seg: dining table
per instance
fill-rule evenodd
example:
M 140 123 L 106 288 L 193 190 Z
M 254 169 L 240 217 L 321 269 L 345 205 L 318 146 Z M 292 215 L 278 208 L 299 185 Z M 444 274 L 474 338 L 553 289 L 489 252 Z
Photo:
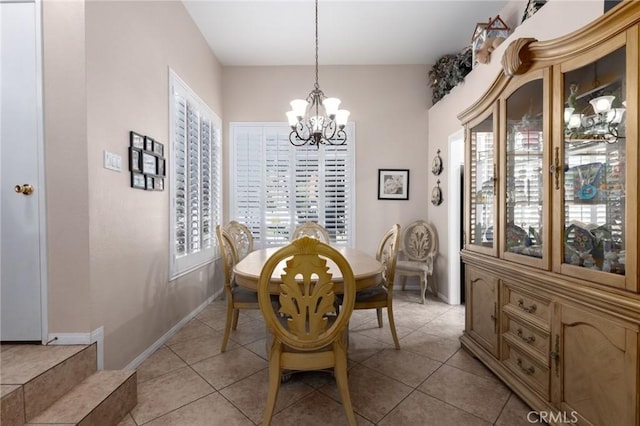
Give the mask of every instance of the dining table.
M 357 291 L 376 286 L 382 281 L 384 268 L 382 264 L 374 257 L 358 249 L 347 247 L 333 247 L 343 255 L 351 267 L 354 275 Z M 234 266 L 234 272 L 235 282 L 240 286 L 257 292 L 260 273 L 268 258 L 281 247 L 270 247 L 252 251 Z M 280 294 L 281 275 L 284 273 L 285 259 L 274 270 L 270 282 L 270 294 Z M 337 295 L 343 293 L 342 276 L 335 263 L 330 260 L 328 262 L 329 272 L 333 274 L 334 291 Z

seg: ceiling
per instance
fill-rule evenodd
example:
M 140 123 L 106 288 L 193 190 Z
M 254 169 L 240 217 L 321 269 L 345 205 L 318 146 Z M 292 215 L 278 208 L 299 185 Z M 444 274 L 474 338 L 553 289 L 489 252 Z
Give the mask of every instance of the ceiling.
M 380 65 L 403 64 L 432 64 L 444 54 L 455 53 L 467 46 L 477 22 L 485 22 L 491 17 L 495 17 L 509 1 L 503 0 L 396 0 L 385 1 L 340 0 L 322 0 L 318 5 L 319 65 Z M 222 0 L 182 0 L 216 56 L 224 66 L 238 66 L 313 65 L 315 60 L 315 9 L 313 0 L 270 1 Z

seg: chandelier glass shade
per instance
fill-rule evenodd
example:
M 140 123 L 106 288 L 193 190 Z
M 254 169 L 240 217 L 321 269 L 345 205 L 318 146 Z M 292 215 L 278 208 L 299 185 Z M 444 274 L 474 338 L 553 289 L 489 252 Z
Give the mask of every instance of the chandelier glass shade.
M 564 112 L 564 119 L 567 136 L 571 139 L 598 140 L 610 143 L 615 143 L 620 138 L 618 128 L 623 122 L 624 115 L 626 110 L 626 102 L 622 102 L 623 108 L 613 108 L 613 102 L 616 96 L 600 96 L 589 101 L 593 111 L 592 115 L 589 110 L 582 113 L 575 113 L 573 107 L 565 107 Z
M 286 113 L 289 124 L 292 130 L 289 136 L 290 141 L 294 146 L 315 145 L 318 149 L 321 144 L 342 145 L 347 142 L 347 135 L 344 131 L 350 112 L 339 108 L 340 98 L 327 98 L 319 87 L 318 78 L 318 0 L 315 0 L 315 81 L 314 88 L 308 95 L 306 99 L 296 99 L 290 102 L 292 110 Z

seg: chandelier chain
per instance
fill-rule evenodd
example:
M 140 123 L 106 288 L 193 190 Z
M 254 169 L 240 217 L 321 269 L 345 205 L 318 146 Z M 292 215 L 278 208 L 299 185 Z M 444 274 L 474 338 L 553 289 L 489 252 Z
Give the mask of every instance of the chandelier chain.
M 319 46 L 318 37 L 318 0 L 316 0 L 315 3 L 315 84 L 314 86 L 317 91 L 319 88 L 319 80 L 318 63 L 319 59 L 318 52 L 318 44 Z

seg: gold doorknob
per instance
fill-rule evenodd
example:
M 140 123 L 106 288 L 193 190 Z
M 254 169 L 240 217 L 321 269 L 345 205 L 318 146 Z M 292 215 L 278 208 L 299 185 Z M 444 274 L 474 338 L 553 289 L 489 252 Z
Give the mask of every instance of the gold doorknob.
M 21 185 L 16 185 L 13 190 L 17 193 L 21 193 L 24 195 L 29 195 L 33 193 L 34 189 L 30 184 L 25 184 Z

